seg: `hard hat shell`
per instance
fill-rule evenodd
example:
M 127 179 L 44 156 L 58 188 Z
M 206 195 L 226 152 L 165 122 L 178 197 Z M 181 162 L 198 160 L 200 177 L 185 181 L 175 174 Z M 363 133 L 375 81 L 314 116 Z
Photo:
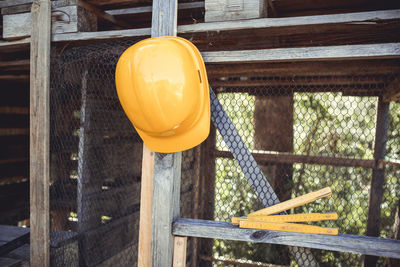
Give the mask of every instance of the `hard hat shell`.
M 203 142 L 209 134 L 210 120 L 210 108 L 209 89 L 205 66 L 199 50 L 190 42 L 180 37 L 158 37 L 143 40 L 128 48 L 121 56 L 118 61 L 115 74 L 117 93 L 122 107 L 138 133 L 149 148 L 155 152 L 172 153 L 189 149 Z

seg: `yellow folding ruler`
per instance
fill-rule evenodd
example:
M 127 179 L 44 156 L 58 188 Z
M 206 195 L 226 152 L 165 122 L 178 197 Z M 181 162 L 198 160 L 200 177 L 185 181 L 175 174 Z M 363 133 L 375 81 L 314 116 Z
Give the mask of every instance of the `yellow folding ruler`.
M 307 222 L 327 220 L 334 220 L 338 219 L 337 213 L 316 213 L 302 214 L 280 215 L 273 215 L 292 208 L 298 207 L 324 197 L 330 196 L 332 193 L 330 188 L 326 187 L 318 191 L 312 192 L 278 204 L 265 208 L 249 214 L 247 217 L 232 217 L 232 224 L 237 225 L 242 228 L 258 229 L 293 232 L 308 233 L 318 234 L 337 235 L 339 230 L 336 228 L 328 228 L 304 224 L 298 224 L 293 222 Z

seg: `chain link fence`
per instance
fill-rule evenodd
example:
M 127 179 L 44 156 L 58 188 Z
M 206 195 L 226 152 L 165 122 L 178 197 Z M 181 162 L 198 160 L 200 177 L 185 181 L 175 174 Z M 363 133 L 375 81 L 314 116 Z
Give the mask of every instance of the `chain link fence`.
M 336 211 L 339 215 L 339 221 L 315 223 L 322 226 L 337 227 L 341 233 L 366 235 L 372 170 L 378 167 L 374 156 L 377 106 L 378 97 L 399 74 L 366 74 L 362 72 L 349 75 L 313 74 L 307 71 L 302 75 L 292 75 L 279 64 L 266 66 L 238 65 L 207 65 L 209 80 L 220 101 L 281 201 L 329 186 L 334 196 L 295 209 L 288 213 L 325 212 Z M 57 47 L 52 50 L 51 75 L 51 245 L 53 266 L 134 266 L 137 258 L 142 142 L 121 108 L 115 90 L 114 72 L 117 61 L 123 51 L 138 40 L 108 42 L 72 47 Z M 219 133 L 212 126 L 210 136 L 203 144 L 182 154 L 181 217 L 228 221 L 234 216 L 242 216 L 263 207 L 252 187 L 246 180 Z M 190 267 L 199 261 L 200 266 L 297 266 L 360 266 L 363 255 L 273 245 L 192 238 L 188 244 L 188 262 Z M 381 213 L 376 215 L 381 219 L 380 237 L 392 238 L 395 226 L 394 217 L 399 206 L 400 178 L 400 165 L 382 163 L 385 167 L 385 179 Z M 389 107 L 386 149 L 387 162 L 400 159 L 400 103 L 391 102 Z M 380 258 L 378 262 L 380 266 L 388 265 L 388 259 Z

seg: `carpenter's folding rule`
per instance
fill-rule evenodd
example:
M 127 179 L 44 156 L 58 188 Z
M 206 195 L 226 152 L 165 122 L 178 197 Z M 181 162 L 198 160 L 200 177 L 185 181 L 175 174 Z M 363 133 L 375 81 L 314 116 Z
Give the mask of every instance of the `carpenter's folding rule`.
M 251 213 L 246 217 L 236 217 L 232 218 L 232 224 L 238 225 L 242 228 L 260 229 L 280 231 L 294 232 L 333 235 L 338 235 L 338 228 L 328 228 L 304 224 L 298 224 L 292 222 L 306 222 L 328 220 L 336 220 L 338 217 L 337 213 L 316 213 L 302 214 L 280 215 L 273 215 L 292 208 L 298 207 L 324 197 L 332 195 L 331 188 L 327 187 L 320 190 L 304 195 L 295 198 Z

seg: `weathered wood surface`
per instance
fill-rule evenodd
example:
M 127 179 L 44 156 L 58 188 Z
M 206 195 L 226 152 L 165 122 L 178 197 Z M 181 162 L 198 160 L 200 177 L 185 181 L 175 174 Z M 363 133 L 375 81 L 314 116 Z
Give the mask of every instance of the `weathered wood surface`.
M 205 22 L 220 21 L 237 20 L 258 18 L 266 16 L 266 2 L 263 0 L 229 0 L 225 1 L 215 0 L 205 0 Z
M 241 63 L 225 65 L 222 67 L 218 64 L 207 64 L 207 73 L 210 81 L 217 78 L 226 77 L 239 77 L 243 76 L 250 77 L 291 77 L 324 76 L 339 76 L 378 75 L 391 75 L 400 73 L 400 63 L 398 59 L 370 59 L 372 60 L 365 59 L 363 60 L 355 60 L 349 61 L 344 64 L 342 60 L 337 61 L 329 60 L 330 61 L 312 62 L 299 62 L 259 63 L 239 64 Z
M 266 61 L 270 62 L 291 61 L 329 60 L 340 60 L 358 59 L 387 58 L 400 58 L 400 43 L 386 43 L 384 44 L 350 45 L 318 47 L 296 48 L 284 48 L 268 49 L 252 50 L 230 51 L 206 52 L 202 53 L 204 61 L 207 63 L 220 63 L 247 62 Z
M 239 21 L 221 21 L 217 23 L 201 23 L 190 25 L 183 25 L 178 27 L 178 33 L 192 33 L 196 32 L 219 31 L 246 30 L 264 28 L 273 28 L 290 27 L 294 26 L 296 27 L 310 25 L 316 26 L 323 24 L 348 24 L 348 25 L 374 21 L 400 19 L 400 10 L 386 10 L 384 11 L 379 11 L 365 12 L 341 14 L 330 15 L 310 16 L 286 18 L 263 18 Z M 292 29 L 294 33 L 297 30 Z M 322 30 L 322 28 L 317 30 Z
M 24 4 L 31 3 L 34 1 L 30 0 L 5 0 L 0 2 L 0 8 L 11 6 L 21 5 Z
M 49 189 L 50 179 L 49 170 L 50 108 L 50 99 L 49 95 L 50 77 L 50 50 L 51 28 L 51 8 L 50 1 L 42 0 L 43 1 L 36 0 L 32 6 L 32 33 L 30 54 L 31 62 L 30 73 L 31 77 L 30 90 L 30 179 L 30 219 L 31 241 L 30 262 L 32 266 L 41 266 L 45 267 L 50 266 L 50 254 L 49 252 L 50 246 Z
M 139 251 L 138 266 L 171 266 L 173 254 L 173 237 L 171 233 L 172 221 L 179 216 L 180 177 L 182 153 L 166 154 L 156 153 L 147 148 L 144 143 L 143 147 L 142 180 L 142 186 L 147 185 L 141 192 L 140 228 L 139 239 Z M 158 0 L 153 2 L 151 37 L 166 36 L 172 36 L 176 35 L 177 20 L 177 1 Z M 148 225 L 152 225 L 150 230 Z
M 31 32 L 30 25 L 32 24 L 31 13 L 20 13 L 22 14 L 3 15 L 3 38 L 6 39 L 21 38 L 29 36 Z M 65 7 L 60 7 L 52 11 L 52 17 L 54 18 L 54 22 L 52 24 L 52 33 L 59 33 L 78 32 L 78 6 L 67 6 Z
M 288 29 L 293 33 L 306 32 L 311 32 L 315 34 L 316 28 L 320 32 L 327 31 L 330 29 L 334 29 L 339 25 L 346 27 L 368 23 L 376 23 L 380 21 L 400 20 L 400 10 L 388 10 L 386 11 L 364 12 L 356 13 L 329 15 L 314 16 L 306 17 L 284 18 L 269 18 L 255 19 L 240 21 L 231 21 L 212 23 L 200 23 L 188 25 L 183 25 L 178 27 L 177 31 L 179 35 L 199 33 L 233 31 L 257 29 L 268 29 L 287 34 L 289 34 Z M 59 34 L 53 36 L 53 41 L 92 40 L 112 39 L 117 38 L 137 37 L 150 35 L 150 28 L 139 29 L 112 31 L 107 31 L 92 33 L 81 33 Z M 354 31 L 352 36 L 354 39 Z M 323 27 L 320 25 L 326 25 Z
M 378 164 L 375 160 L 348 158 L 321 156 L 299 155 L 289 153 L 269 152 L 254 152 L 253 155 L 258 162 L 273 163 L 271 164 L 282 163 L 290 164 L 295 163 L 300 163 L 322 165 L 342 166 L 353 167 L 378 168 Z M 231 152 L 227 151 L 216 151 L 216 156 L 219 157 L 229 158 L 233 158 Z
M 286 245 L 321 249 L 351 253 L 355 253 L 396 258 L 400 258 L 400 241 L 373 237 L 359 236 L 343 234 L 339 234 L 338 236 L 306 234 L 286 232 L 239 228 L 227 222 L 207 221 L 203 220 L 185 219 L 181 218 L 174 222 L 173 233 L 175 235 L 222 239 L 251 242 L 266 243 Z
M 376 237 L 380 235 L 381 207 L 384 190 L 385 176 L 385 169 L 373 169 L 370 188 L 370 193 L 368 215 L 366 235 Z M 386 149 L 387 133 L 389 125 L 389 109 L 390 103 L 384 102 L 383 96 L 379 96 L 377 104 L 376 129 L 374 151 L 374 159 L 377 161 L 385 159 Z M 366 256 L 364 260 L 364 266 L 375 266 L 378 259 L 377 257 Z
M 174 246 L 173 247 L 172 225 L 172 221 L 179 217 L 180 211 L 180 189 L 181 181 L 180 177 L 181 173 L 181 166 L 182 152 L 177 152 L 179 153 L 167 154 L 156 153 L 154 163 L 153 197 L 152 206 L 152 221 L 153 225 L 152 236 L 152 266 L 170 266 L 172 262 Z
M 132 15 L 142 13 L 151 13 L 152 11 L 152 7 L 150 6 L 145 6 L 143 7 L 128 8 L 109 10 L 105 12 L 107 13 L 115 16 L 126 15 Z M 199 8 L 203 8 L 205 7 L 205 3 L 201 1 L 197 2 L 179 3 L 178 6 L 178 10 L 191 9 Z

